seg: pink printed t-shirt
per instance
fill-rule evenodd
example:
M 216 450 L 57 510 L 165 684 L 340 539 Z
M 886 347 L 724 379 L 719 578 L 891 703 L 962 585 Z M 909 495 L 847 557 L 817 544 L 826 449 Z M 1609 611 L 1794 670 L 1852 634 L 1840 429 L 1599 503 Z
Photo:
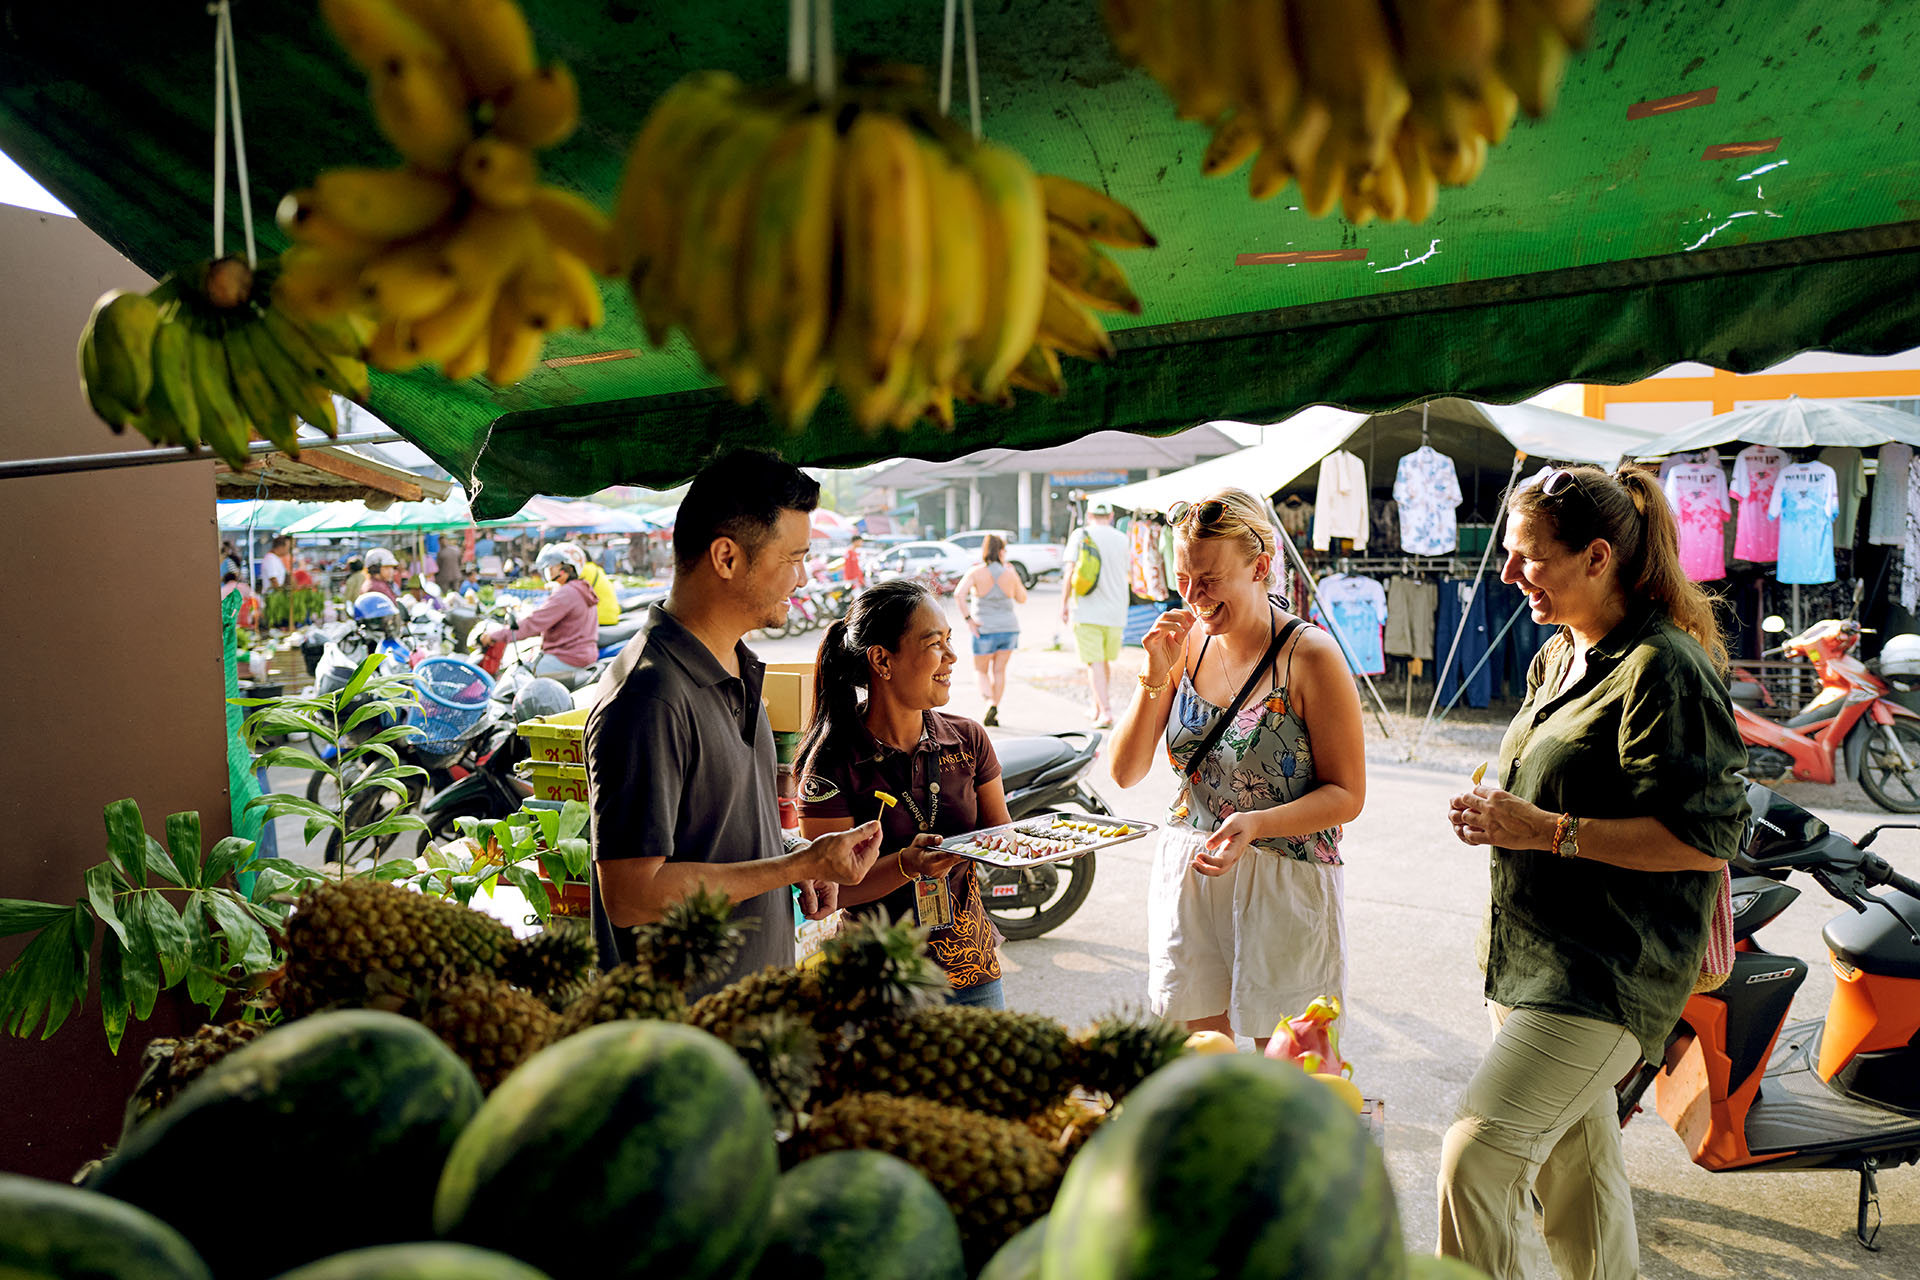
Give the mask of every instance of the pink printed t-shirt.
M 1776 478 L 1789 461 L 1785 452 L 1768 446 L 1751 445 L 1736 455 L 1730 489 L 1732 496 L 1740 500 L 1734 550 L 1736 558 L 1757 562 L 1775 561 L 1778 557 L 1779 520 L 1767 514 Z

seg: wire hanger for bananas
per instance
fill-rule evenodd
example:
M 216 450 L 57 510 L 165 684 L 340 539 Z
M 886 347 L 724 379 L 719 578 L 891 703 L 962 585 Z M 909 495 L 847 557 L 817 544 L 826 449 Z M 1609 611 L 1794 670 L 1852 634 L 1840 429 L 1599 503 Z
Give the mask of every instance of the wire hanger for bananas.
M 214 258 L 225 258 L 226 135 L 230 104 L 236 174 L 239 190 L 248 269 L 257 269 L 258 261 L 254 232 L 235 45 L 229 0 L 219 0 L 207 6 L 207 13 L 215 18 L 215 116 L 213 222 Z

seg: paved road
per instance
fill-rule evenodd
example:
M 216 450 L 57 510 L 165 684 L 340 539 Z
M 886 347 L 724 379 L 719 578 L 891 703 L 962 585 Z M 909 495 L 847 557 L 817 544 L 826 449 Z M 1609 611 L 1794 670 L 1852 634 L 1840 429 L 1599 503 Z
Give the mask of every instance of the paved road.
M 1388 1155 L 1410 1247 L 1425 1248 L 1437 1237 L 1434 1188 L 1439 1146 L 1455 1099 L 1490 1039 L 1472 949 L 1487 892 L 1486 857 L 1455 842 L 1444 820 L 1446 798 L 1465 784 L 1465 769 L 1399 764 L 1400 749 L 1384 743 L 1371 757 L 1367 809 L 1347 830 L 1346 908 L 1351 934 L 1350 1022 L 1342 1044 L 1364 1089 L 1388 1103 Z M 1920 1274 L 1920 1170 L 1910 1167 L 1882 1174 L 1882 1252 L 1870 1255 L 1852 1241 L 1855 1181 L 1845 1173 L 1710 1174 L 1690 1164 L 1677 1137 L 1651 1112 L 1630 1124 L 1624 1139 L 1641 1231 L 1643 1273 L 1652 1280 L 1802 1280 L 1807 1277 L 1913 1277 Z M 1145 988 L 1145 905 L 1152 846 L 1144 841 L 1101 854 L 1092 897 L 1074 918 L 1048 938 L 1008 944 L 1003 954 L 1010 1004 L 1081 1024 L 1113 1008 L 1141 1006 Z M 1022 611 L 1023 640 L 997 738 L 1086 726 L 1088 703 L 1072 682 L 1073 657 L 1047 648 L 1057 629 L 1059 587 L 1042 584 Z M 1807 892 L 1765 935 L 1770 948 L 1810 959 L 1813 971 L 1794 1004 L 1794 1018 L 1821 1016 L 1831 984 L 1818 931 L 1842 907 L 1806 883 Z M 1116 812 L 1158 821 L 1174 792 L 1171 773 L 1158 772 L 1134 788 L 1100 787 Z M 1834 789 L 1798 787 L 1789 794 L 1841 831 L 1856 835 L 1888 815 L 1832 805 Z M 1920 832 L 1895 832 L 1877 846 L 1908 874 L 1920 875 Z M 771 660 L 805 660 L 817 649 L 818 634 L 756 645 Z M 985 707 L 963 658 L 951 710 L 977 717 Z M 1138 666 L 1138 650 L 1125 654 L 1118 668 L 1129 682 Z

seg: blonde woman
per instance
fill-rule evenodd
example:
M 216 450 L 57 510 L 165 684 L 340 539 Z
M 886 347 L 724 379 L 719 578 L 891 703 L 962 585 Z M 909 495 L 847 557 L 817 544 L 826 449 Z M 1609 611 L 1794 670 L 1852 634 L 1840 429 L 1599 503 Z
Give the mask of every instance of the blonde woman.
M 1014 606 L 1027 601 L 1027 592 L 1017 573 L 1005 564 L 1006 542 L 997 534 L 987 534 L 981 546 L 982 563 L 969 571 L 955 588 L 955 601 L 971 632 L 973 660 L 982 694 L 988 704 L 982 724 L 990 727 L 999 725 L 997 706 L 1004 695 L 1008 665 L 1019 640 L 1019 628 Z
M 1181 776 L 1181 789 L 1157 851 L 1149 900 L 1149 999 L 1156 1013 L 1195 1029 L 1248 1034 L 1262 1049 L 1277 1023 L 1322 995 L 1343 995 L 1347 948 L 1342 906 L 1341 825 L 1360 813 L 1365 789 L 1363 734 L 1358 694 L 1336 641 L 1290 613 L 1286 601 L 1270 593 L 1276 543 L 1264 502 L 1231 487 L 1197 503 L 1178 503 L 1167 513 L 1174 530 L 1177 589 L 1189 607 L 1162 614 L 1144 639 L 1146 658 L 1136 693 L 1116 731 L 1110 758 L 1111 775 L 1120 786 L 1135 785 L 1161 757 Z

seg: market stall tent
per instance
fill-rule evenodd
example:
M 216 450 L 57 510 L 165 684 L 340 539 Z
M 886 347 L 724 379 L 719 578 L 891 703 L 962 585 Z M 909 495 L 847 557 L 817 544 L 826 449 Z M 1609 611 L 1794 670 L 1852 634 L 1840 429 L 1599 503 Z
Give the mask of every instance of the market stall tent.
M 1791 397 L 1785 400 L 1747 406 L 1699 421 L 1672 433 L 1648 441 L 1635 450 L 1636 456 L 1651 458 L 1736 442 L 1764 444 L 1781 448 L 1834 447 L 1870 448 L 1891 442 L 1920 446 L 1920 416 L 1869 401 L 1813 400 Z
M 1116 61 L 1094 0 L 1036 0 L 977 11 L 984 130 L 1048 170 L 1093 183 L 1133 206 L 1161 239 L 1158 249 L 1120 254 L 1146 309 L 1117 335 L 1119 357 L 1100 368 L 1070 362 L 1065 398 L 1022 395 L 1015 408 L 965 407 L 956 428 L 863 435 L 832 396 L 806 432 L 789 436 L 759 407 L 734 405 L 677 336 L 659 351 L 647 347 L 625 287 L 609 281 L 604 329 L 555 336 L 534 375 L 510 389 L 423 372 L 375 376 L 372 410 L 464 483 L 481 518 L 511 514 L 533 493 L 587 494 L 611 483 L 677 484 L 725 445 L 763 443 L 801 464 L 848 466 L 889 456 L 952 458 L 992 446 L 1033 449 L 1107 427 L 1160 435 L 1215 418 L 1273 422 L 1313 403 L 1376 412 L 1448 392 L 1486 402 L 1515 402 L 1560 381 L 1631 382 L 1681 359 L 1750 372 L 1807 349 L 1878 355 L 1920 346 L 1920 148 L 1904 130 L 1920 120 L 1905 61 L 1920 39 L 1920 7 L 1864 0 L 1658 0 L 1598 7 L 1590 49 L 1573 60 L 1552 118 L 1518 125 L 1474 186 L 1442 193 L 1437 213 L 1421 226 L 1310 219 L 1290 201 L 1250 202 L 1241 179 L 1203 180 L 1204 126 L 1179 120 L 1156 83 Z M 0 147 L 139 267 L 158 274 L 206 253 L 210 205 L 211 24 L 182 6 L 106 0 L 80 20 L 58 5 L 11 6 L 0 56 Z M 723 66 L 752 81 L 782 76 L 789 52 L 784 7 L 751 0 L 637 8 L 582 0 L 524 0 L 542 54 L 566 59 L 581 82 L 584 126 L 543 160 L 547 178 L 610 206 L 629 143 L 650 106 L 685 73 Z M 275 250 L 274 204 L 328 166 L 393 162 L 370 122 L 365 84 L 305 3 L 241 6 L 234 16 L 257 224 Z M 940 61 L 942 7 L 917 0 L 846 0 L 835 7 L 839 52 L 934 66 Z
M 475 525 L 486 528 L 539 526 L 542 522 L 537 516 L 517 515 L 499 519 L 475 522 L 464 494 L 456 490 L 442 503 L 396 503 L 382 510 L 375 510 L 360 502 L 333 504 L 281 530 L 291 536 L 335 536 L 441 532 L 462 530 Z

